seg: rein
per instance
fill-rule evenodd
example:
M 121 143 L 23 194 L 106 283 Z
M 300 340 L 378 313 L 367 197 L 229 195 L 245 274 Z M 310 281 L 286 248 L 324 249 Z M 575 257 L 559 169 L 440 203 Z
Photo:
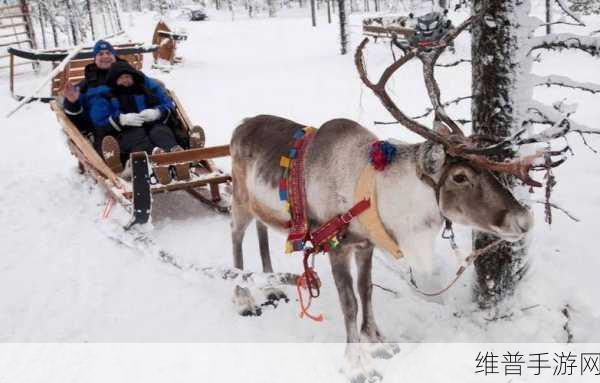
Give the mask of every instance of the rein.
M 480 249 L 474 251 L 464 260 L 462 265 L 458 269 L 455 276 L 448 285 L 440 290 L 433 292 L 426 292 L 420 289 L 412 282 L 411 285 L 415 291 L 425 296 L 431 297 L 440 295 L 448 290 L 458 281 L 460 277 L 466 270 L 477 258 L 496 246 L 503 240 L 501 239 L 497 239 L 484 247 Z M 455 248 L 456 244 L 455 243 L 451 246 L 458 256 L 458 247 Z

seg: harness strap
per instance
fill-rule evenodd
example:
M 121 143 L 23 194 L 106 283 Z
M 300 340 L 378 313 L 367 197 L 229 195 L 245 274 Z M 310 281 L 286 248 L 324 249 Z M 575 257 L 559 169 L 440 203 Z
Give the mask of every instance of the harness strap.
M 365 211 L 370 208 L 371 204 L 370 199 L 363 199 L 356 204 L 344 214 L 336 216 L 312 232 L 310 236 L 310 240 L 315 248 L 319 248 L 326 244 L 331 238 L 345 229 L 351 221 Z

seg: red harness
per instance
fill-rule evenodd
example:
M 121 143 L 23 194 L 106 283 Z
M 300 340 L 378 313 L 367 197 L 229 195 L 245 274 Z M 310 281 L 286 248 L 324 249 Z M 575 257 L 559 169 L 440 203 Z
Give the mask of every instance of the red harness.
M 323 315 L 314 316 L 308 313 L 312 298 L 319 297 L 321 283 L 317 273 L 309 264 L 309 257 L 320 252 L 326 253 L 337 246 L 341 237 L 352 220 L 370 207 L 370 200 L 364 200 L 357 203 L 344 214 L 336 216 L 310 233 L 307 216 L 304 165 L 304 156 L 306 149 L 312 140 L 316 131 L 314 128 L 306 128 L 293 135 L 296 140 L 287 158 L 283 156 L 280 162 L 284 170 L 279 189 L 281 199 L 289 203 L 291 219 L 289 226 L 289 234 L 285 252 L 304 251 L 303 266 L 305 270 L 297 282 L 297 290 L 301 307 L 300 318 L 305 316 L 316 321 L 323 321 Z M 302 288 L 307 289 L 309 294 L 307 305 L 305 304 L 301 292 Z M 312 246 L 307 247 L 308 241 Z

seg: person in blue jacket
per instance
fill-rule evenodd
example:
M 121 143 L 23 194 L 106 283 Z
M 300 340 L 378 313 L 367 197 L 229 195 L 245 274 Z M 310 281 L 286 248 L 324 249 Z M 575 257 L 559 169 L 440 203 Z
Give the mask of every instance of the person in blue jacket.
M 152 154 L 184 150 L 177 142 L 173 132 L 167 124 L 169 117 L 174 110 L 174 104 L 160 84 L 134 68 L 128 63 L 124 61 L 116 61 L 110 68 L 106 81 L 106 85 L 99 86 L 92 95 L 88 94 L 90 106 L 90 116 L 95 129 L 105 136 L 111 136 L 116 138 L 120 149 L 120 159 L 122 165 L 132 152 L 143 151 Z

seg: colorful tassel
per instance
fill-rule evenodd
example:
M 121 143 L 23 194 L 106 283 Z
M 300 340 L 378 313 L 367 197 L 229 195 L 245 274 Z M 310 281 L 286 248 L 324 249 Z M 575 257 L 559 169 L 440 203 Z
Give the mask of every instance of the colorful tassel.
M 283 156 L 282 156 L 280 160 L 280 166 L 285 168 L 289 168 L 290 164 L 290 158 Z
M 298 131 L 294 132 L 293 137 L 295 140 L 299 140 L 304 137 L 305 133 L 304 130 L 296 130 Z
M 377 141 L 373 143 L 369 152 L 369 161 L 373 166 L 376 170 L 383 171 L 386 167 L 392 163 L 395 157 L 397 150 L 395 146 L 386 141 Z

